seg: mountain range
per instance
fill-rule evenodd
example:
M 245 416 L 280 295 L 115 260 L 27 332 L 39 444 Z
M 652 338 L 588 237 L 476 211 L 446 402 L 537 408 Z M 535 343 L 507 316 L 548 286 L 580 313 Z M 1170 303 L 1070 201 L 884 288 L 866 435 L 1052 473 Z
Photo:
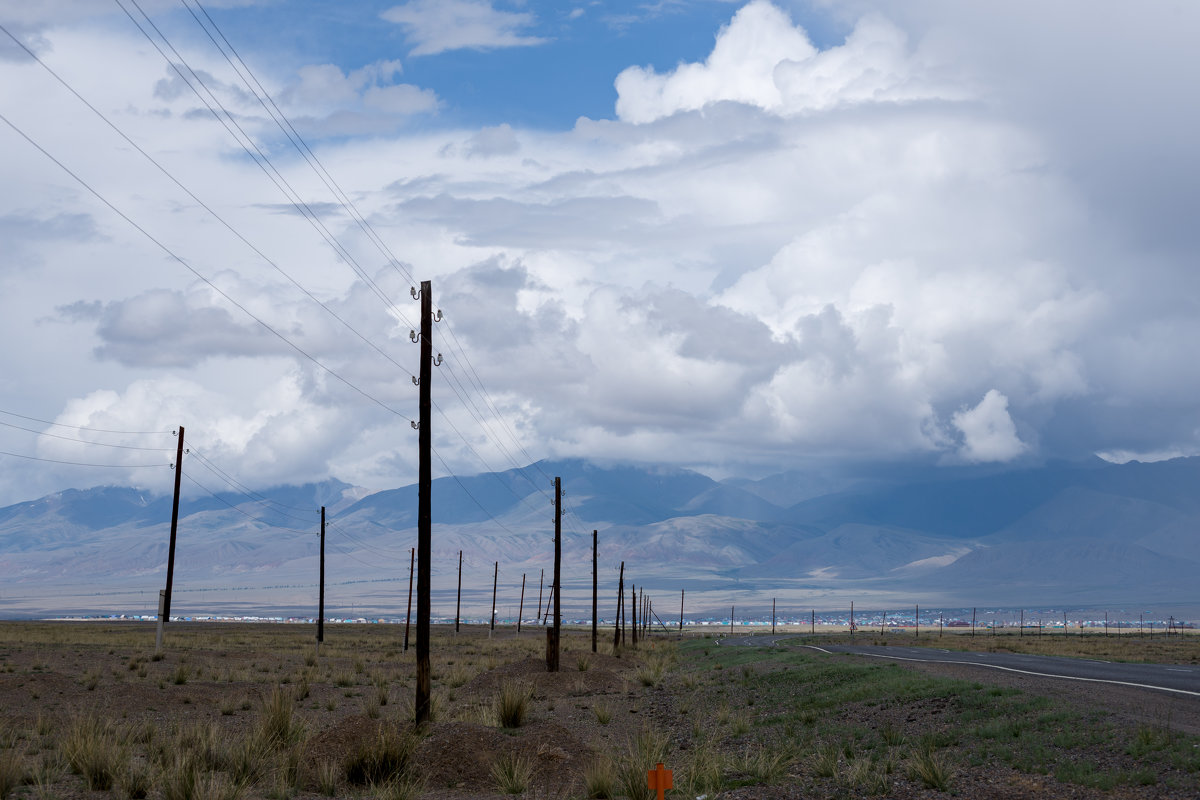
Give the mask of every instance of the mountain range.
M 563 591 L 569 614 L 590 616 L 592 530 L 597 530 L 601 616 L 612 615 L 621 561 L 627 582 L 641 586 L 676 615 L 682 590 L 689 615 L 722 614 L 734 604 L 759 615 L 776 599 L 783 615 L 856 605 L 861 608 L 1044 606 L 1121 608 L 1200 605 L 1200 457 L 1152 463 L 1062 462 L 1006 471 L 984 467 L 884 466 L 845 475 L 784 473 L 757 480 L 714 480 L 695 471 L 641 464 L 549 460 L 503 472 L 433 481 L 433 614 L 453 617 L 461 550 L 463 616 L 487 618 L 497 562 L 497 612 L 501 617 L 535 616 L 534 582 L 547 595 L 553 556 L 552 476 L 560 476 L 565 493 Z M 172 609 L 175 614 L 312 615 L 315 611 L 320 543 L 318 509 L 326 507 L 327 611 L 330 616 L 402 616 L 406 611 L 411 550 L 416 540 L 416 486 L 370 493 L 332 479 L 323 483 L 183 498 L 180 511 Z M 172 500 L 124 486 L 65 491 L 0 509 L 0 617 L 106 613 L 153 614 L 165 577 Z

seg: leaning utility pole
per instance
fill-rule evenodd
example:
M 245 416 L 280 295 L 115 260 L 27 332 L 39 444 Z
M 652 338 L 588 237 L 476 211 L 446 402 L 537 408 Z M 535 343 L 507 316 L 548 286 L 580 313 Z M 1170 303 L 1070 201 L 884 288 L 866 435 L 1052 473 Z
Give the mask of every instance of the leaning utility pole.
M 631 648 L 636 649 L 638 641 L 638 627 L 637 592 L 636 587 L 631 581 L 631 597 L 630 612 L 631 616 L 630 620 Z
M 560 579 L 561 563 L 561 501 L 562 495 L 561 480 L 558 476 L 554 478 L 554 504 L 555 508 L 554 519 L 554 571 L 552 589 L 553 596 L 554 618 L 552 627 L 547 630 L 546 664 L 548 672 L 559 672 L 559 651 L 561 624 L 561 583 Z
M 685 589 L 681 589 L 680 619 L 679 628 L 679 637 L 681 641 L 683 637 L 684 621 L 684 607 Z
M 598 611 L 598 586 L 597 563 L 597 531 L 593 530 L 593 587 L 592 620 L 592 653 L 597 652 L 598 621 L 597 617 Z
M 160 597 L 160 612 L 156 640 L 156 654 L 161 653 L 163 630 L 166 623 L 169 619 L 173 584 L 173 572 L 176 547 L 178 516 L 181 485 L 182 467 L 182 459 L 184 452 L 184 428 L 181 424 L 178 429 L 177 454 L 175 465 L 174 493 L 170 531 L 166 584 L 165 590 Z
M 460 621 L 461 595 L 462 577 L 462 561 L 463 553 L 461 549 L 459 554 L 458 577 L 458 586 L 456 604 L 455 627 L 455 633 L 459 633 Z
M 489 632 L 489 638 L 490 638 L 495 629 L 496 605 L 498 578 L 498 560 L 494 567 L 494 576 L 493 593 Z
M 523 613 L 523 601 L 525 592 L 526 578 L 526 574 L 523 573 L 519 608 L 517 620 L 517 624 L 516 635 L 519 636 L 520 632 Z
M 320 556 L 319 579 L 319 603 L 317 625 L 317 651 L 319 655 L 320 645 L 323 641 L 324 602 L 325 578 L 325 546 L 326 524 L 326 509 L 323 505 L 320 510 Z
M 620 573 L 618 591 L 618 600 L 617 607 L 614 619 L 614 633 L 613 648 L 615 656 L 621 643 L 623 611 L 623 580 L 624 562 L 622 561 L 620 567 Z
M 419 560 L 418 569 L 417 662 L 414 713 L 417 726 L 431 720 L 430 624 L 431 570 L 431 450 L 431 374 L 434 363 L 432 348 L 432 327 L 435 320 L 433 310 L 431 281 L 422 281 L 420 291 L 421 315 L 419 396 L 418 540 Z M 438 354 L 436 365 L 441 364 L 441 355 Z M 439 310 L 437 320 L 442 318 Z
M 542 568 L 540 573 L 539 582 L 539 591 L 538 604 L 536 609 L 535 622 L 541 617 L 542 611 L 543 586 L 544 582 L 544 568 Z
M 415 548 L 410 548 L 410 580 L 408 594 L 408 598 L 403 652 L 407 652 L 409 648 L 409 634 L 412 612 L 412 600 L 414 573 L 415 557 Z

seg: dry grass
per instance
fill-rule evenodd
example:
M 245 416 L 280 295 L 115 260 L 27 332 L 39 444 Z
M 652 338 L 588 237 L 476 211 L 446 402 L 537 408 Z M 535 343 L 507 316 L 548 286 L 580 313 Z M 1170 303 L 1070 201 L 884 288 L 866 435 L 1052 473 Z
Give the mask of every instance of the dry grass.
M 0 707 L 0 799 L 5 779 L 15 782 L 7 795 L 18 798 L 81 797 L 85 786 L 107 784 L 106 797 L 178 798 L 417 797 L 425 778 L 436 776 L 428 788 L 458 800 L 523 786 L 528 797 L 646 797 L 645 774 L 658 760 L 675 769 L 677 795 L 694 797 L 781 783 L 794 771 L 814 787 L 813 796 L 872 797 L 939 790 L 970 792 L 975 766 L 964 749 L 974 727 L 962 727 L 964 742 L 912 749 L 926 730 L 875 710 L 871 725 L 854 720 L 856 698 L 840 698 L 863 669 L 819 656 L 788 656 L 755 648 L 708 648 L 649 640 L 617 661 L 607 652 L 592 655 L 586 636 L 564 637 L 565 674 L 550 679 L 537 671 L 545 647 L 541 637 L 435 634 L 433 674 L 438 721 L 423 731 L 424 741 L 411 732 L 413 659 L 398 648 L 395 626 L 334 626 L 317 659 L 309 635 L 299 626 L 173 626 L 164 660 L 149 658 L 152 631 L 126 625 L 34 625 L 17 629 L 0 622 L 0 671 L 26 684 Z M 1115 747 L 1129 758 L 1179 764 L 1172 784 L 1153 773 L 1156 789 L 1197 785 L 1193 740 L 1130 728 Z M 1093 776 L 1037 772 L 1082 785 L 1107 779 L 1100 765 Z M 473 773 L 457 777 L 454 754 L 478 755 Z M 903 669 L 867 671 L 880 680 L 871 702 L 891 690 L 887 678 Z M 924 698 L 929 684 L 910 681 L 903 690 Z M 801 679 L 803 669 L 831 671 L 818 682 Z M 1000 701 L 980 690 L 978 714 Z M 519 753 L 538 767 L 523 781 Z M 1028 717 L 1018 743 L 1031 736 L 1037 716 Z M 429 746 L 454 724 L 454 738 Z M 141 708 L 119 699 L 127 695 L 144 698 Z M 950 696 L 974 697 L 960 686 Z M 637 729 L 650 717 L 658 727 Z M 815 702 L 829 694 L 838 703 Z M 988 747 L 1010 746 L 988 738 Z
M 380 726 L 376 736 L 359 747 L 347 760 L 344 766 L 345 775 L 348 782 L 358 785 L 383 785 L 407 778 L 412 756 L 417 744 L 417 739 L 411 732 L 403 731 L 396 725 L 386 724 Z
M 528 714 L 532 696 L 532 689 L 526 685 L 510 682 L 504 682 L 501 686 L 494 702 L 494 711 L 495 723 L 501 727 L 510 729 L 522 727 Z
M 10 795 L 12 791 L 23 783 L 27 775 L 22 752 L 15 749 L 4 749 L 0 754 L 0 800 L 4 800 Z
M 533 765 L 530 760 L 514 752 L 508 752 L 503 754 L 492 764 L 491 775 L 499 791 L 505 794 L 523 794 L 529 786 L 533 775 Z

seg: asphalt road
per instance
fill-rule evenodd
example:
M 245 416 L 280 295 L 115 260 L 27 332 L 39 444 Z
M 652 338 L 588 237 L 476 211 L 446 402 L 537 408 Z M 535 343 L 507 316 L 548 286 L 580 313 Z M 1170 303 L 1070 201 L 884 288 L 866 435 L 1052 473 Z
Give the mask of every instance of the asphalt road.
M 848 653 L 866 657 L 899 661 L 945 663 L 1005 671 L 1009 673 L 1090 683 L 1098 683 L 1160 691 L 1185 696 L 1200 697 L 1200 667 L 1177 665 L 1123 663 L 1084 659 L 1005 653 L 960 652 L 933 648 L 894 646 L 863 646 L 842 644 L 824 646 L 796 645 L 827 653 Z M 788 640 L 800 637 L 779 636 L 730 637 L 718 641 L 724 646 L 759 646 L 788 645 Z

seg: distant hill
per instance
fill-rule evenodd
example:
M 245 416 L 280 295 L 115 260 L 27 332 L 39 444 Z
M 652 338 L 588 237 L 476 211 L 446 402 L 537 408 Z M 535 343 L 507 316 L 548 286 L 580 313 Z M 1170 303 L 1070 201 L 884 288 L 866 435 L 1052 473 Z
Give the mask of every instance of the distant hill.
M 552 550 L 552 476 L 561 476 L 565 492 L 564 587 L 569 605 L 590 608 L 591 530 L 599 530 L 602 597 L 615 593 L 616 569 L 623 560 L 628 580 L 663 595 L 685 590 L 694 608 L 762 605 L 774 597 L 802 607 L 848 604 L 888 606 L 1195 603 L 1200 571 L 1200 458 L 1147 464 L 1061 463 L 1009 471 L 967 467 L 886 467 L 833 476 L 785 473 L 758 480 L 716 481 L 693 471 L 639 464 L 547 461 L 499 473 L 434 480 L 434 610 L 453 608 L 459 551 L 464 559 L 464 608 L 487 612 L 494 562 L 500 562 L 502 596 L 513 606 L 524 573 L 531 604 L 535 578 L 547 591 Z M 318 558 L 318 508 L 327 506 L 327 580 L 330 609 L 402 615 L 416 524 L 416 486 L 369 494 L 339 481 L 243 493 L 232 492 L 186 500 L 181 504 L 174 611 L 312 613 Z M 0 616 L 108 611 L 152 613 L 164 581 L 171 500 L 120 486 L 67 491 L 0 509 L 0 569 L 6 577 L 0 598 Z

